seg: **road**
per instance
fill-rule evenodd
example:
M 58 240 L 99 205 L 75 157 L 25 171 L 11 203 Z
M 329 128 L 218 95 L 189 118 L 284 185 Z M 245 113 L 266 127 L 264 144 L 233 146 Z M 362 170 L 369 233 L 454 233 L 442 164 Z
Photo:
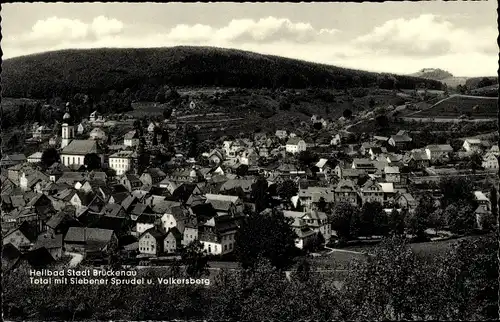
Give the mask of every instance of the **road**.
M 474 123 L 481 122 L 490 122 L 496 119 L 494 118 L 483 118 L 469 119 L 449 118 L 445 118 L 435 117 L 431 118 L 421 117 L 401 117 L 402 120 L 407 121 L 420 121 L 425 122 L 444 123 L 448 123 L 455 122 L 453 123 L 468 122 Z

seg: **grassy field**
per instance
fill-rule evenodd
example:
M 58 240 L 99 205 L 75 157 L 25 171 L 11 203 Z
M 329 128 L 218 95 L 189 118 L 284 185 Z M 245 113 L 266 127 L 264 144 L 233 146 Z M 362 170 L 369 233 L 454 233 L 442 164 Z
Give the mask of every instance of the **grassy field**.
M 466 96 L 459 95 L 455 96 L 452 96 L 447 99 L 440 102 L 428 109 L 424 110 L 412 115 L 412 117 L 433 118 L 456 118 L 467 113 L 470 113 L 472 118 L 496 118 L 498 111 L 498 98 L 489 98 Z
M 472 239 L 477 237 L 475 236 L 468 236 L 455 239 L 450 239 L 442 241 L 425 242 L 421 243 L 416 243 L 410 244 L 411 249 L 418 255 L 424 257 L 434 257 L 443 255 L 450 250 L 452 246 L 460 240 L 465 239 Z M 356 245 L 358 246 L 347 247 L 344 249 L 353 251 L 364 252 L 369 252 L 377 245 Z

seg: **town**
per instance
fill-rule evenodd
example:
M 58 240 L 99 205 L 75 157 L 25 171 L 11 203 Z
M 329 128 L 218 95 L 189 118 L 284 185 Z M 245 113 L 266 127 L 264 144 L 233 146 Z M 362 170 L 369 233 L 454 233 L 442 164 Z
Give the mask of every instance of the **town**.
M 27 144 L 47 147 L 32 154 L 7 154 L 2 157 L 2 221 L 4 253 L 9 270 L 26 258 L 31 265 L 45 265 L 71 258 L 71 266 L 82 260 L 99 265 L 107 263 L 110 249 L 118 251 L 127 263 L 149 265 L 175 258 L 187 246 L 198 240 L 203 252 L 214 260 L 233 259 L 238 231 L 249 214 L 268 213 L 277 210 L 283 214 L 296 234 L 295 247 L 312 254 L 326 246 L 335 247 L 360 238 L 379 238 L 399 229 L 410 238 L 418 237 L 422 241 L 466 234 L 475 230 L 492 229 L 494 222 L 495 174 L 498 170 L 499 146 L 483 139 L 465 138 L 453 147 L 449 144 L 416 145 L 410 132 L 401 130 L 389 136 L 365 135 L 357 141 L 345 143 L 349 131 L 315 115 L 294 132 L 283 129 L 273 132 L 241 133 L 236 137 L 223 137 L 200 153 L 196 136 L 197 128 L 181 122 L 196 113 L 196 103 L 193 99 L 181 113 L 166 106 L 161 119 L 117 119 L 116 115 L 106 116 L 94 110 L 86 118 L 74 119 L 70 101 L 64 105 L 64 113 L 55 136 L 51 127 L 34 123 Z M 317 144 L 301 136 L 323 127 L 323 144 Z M 347 207 L 363 223 L 356 227 L 345 227 Z M 416 216 L 426 216 L 424 226 L 407 224 Z M 430 202 L 434 213 L 420 214 L 418 207 Z M 462 185 L 462 194 L 456 195 L 453 185 Z M 115 132 L 125 133 L 113 138 Z M 393 223 L 402 222 L 403 228 Z
M 104 3 L 2 3 L 1 141 L 2 317 L 15 321 L 499 321 L 498 217 L 499 175 L 497 6 L 493 1 L 366 2 L 362 3 L 223 3 Z

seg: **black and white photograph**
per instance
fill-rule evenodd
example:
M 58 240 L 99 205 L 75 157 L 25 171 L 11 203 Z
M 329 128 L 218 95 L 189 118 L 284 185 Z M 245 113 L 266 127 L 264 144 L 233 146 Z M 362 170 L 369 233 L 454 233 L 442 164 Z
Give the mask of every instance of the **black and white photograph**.
M 2 314 L 5 321 L 484 321 L 499 319 L 498 214 L 499 187 L 498 78 L 499 62 L 497 1 L 312 2 L 110 3 L 6 3 L 1 5 L 1 148 Z

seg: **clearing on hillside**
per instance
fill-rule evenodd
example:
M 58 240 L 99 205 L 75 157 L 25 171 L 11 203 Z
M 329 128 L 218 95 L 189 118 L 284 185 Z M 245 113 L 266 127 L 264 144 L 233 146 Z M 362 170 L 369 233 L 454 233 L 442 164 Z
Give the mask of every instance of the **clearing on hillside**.
M 465 114 L 470 114 L 471 118 L 481 119 L 484 118 L 496 118 L 498 111 L 497 105 L 498 103 L 498 98 L 494 97 L 483 97 L 460 95 L 454 95 L 439 102 L 430 108 L 411 115 L 411 117 L 416 118 L 457 118 Z

